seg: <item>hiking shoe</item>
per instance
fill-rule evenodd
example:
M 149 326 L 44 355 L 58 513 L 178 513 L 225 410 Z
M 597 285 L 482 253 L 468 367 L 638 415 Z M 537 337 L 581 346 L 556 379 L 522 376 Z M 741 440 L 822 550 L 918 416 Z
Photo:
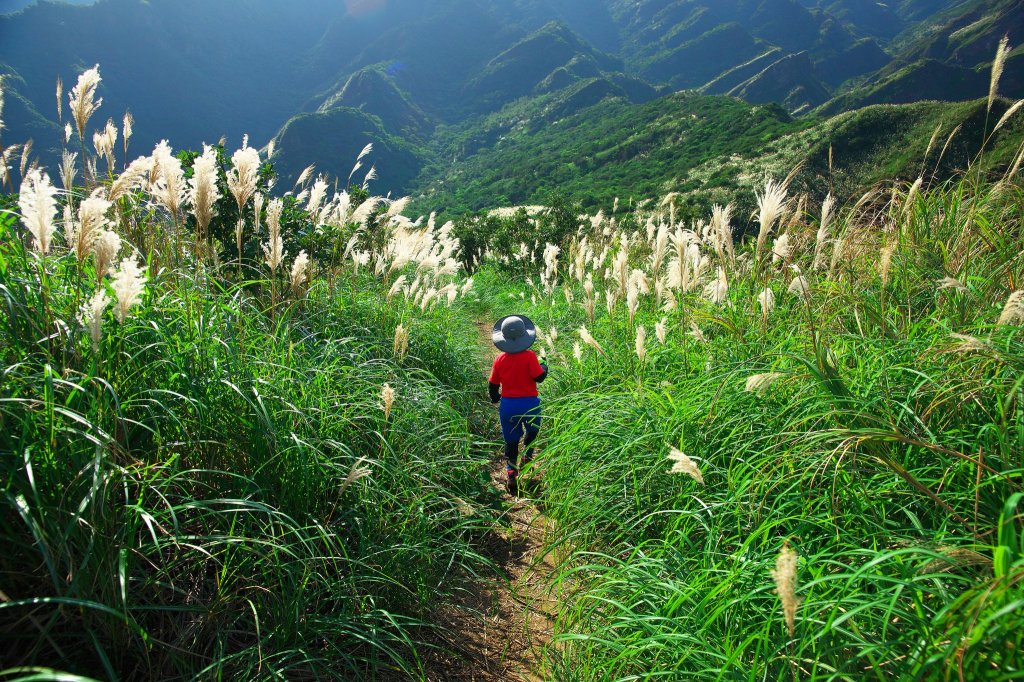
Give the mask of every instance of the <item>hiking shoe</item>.
M 507 489 L 510 495 L 516 496 L 518 493 L 518 473 L 516 469 L 512 467 L 506 467 L 507 485 Z

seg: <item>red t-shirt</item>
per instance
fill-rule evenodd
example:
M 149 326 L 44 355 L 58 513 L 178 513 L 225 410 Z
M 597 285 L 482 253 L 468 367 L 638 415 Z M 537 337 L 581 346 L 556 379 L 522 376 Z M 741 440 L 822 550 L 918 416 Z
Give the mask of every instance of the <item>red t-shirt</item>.
M 542 375 L 543 371 L 535 353 L 531 349 L 514 354 L 502 353 L 495 359 L 489 381 L 490 383 L 500 385 L 502 397 L 511 398 L 538 397 L 536 378 Z

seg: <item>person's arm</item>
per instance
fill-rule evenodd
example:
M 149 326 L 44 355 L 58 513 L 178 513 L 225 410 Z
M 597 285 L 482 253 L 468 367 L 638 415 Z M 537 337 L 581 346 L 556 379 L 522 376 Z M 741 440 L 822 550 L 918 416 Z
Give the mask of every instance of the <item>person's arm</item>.
M 548 376 L 549 371 L 546 362 L 540 365 L 542 372 L 539 376 L 535 378 L 535 382 L 539 384 L 543 382 Z
M 500 402 L 500 379 L 498 367 L 501 356 L 495 359 L 489 379 L 489 384 L 488 388 L 490 401 L 494 403 Z
M 532 370 L 533 378 L 536 383 L 541 383 L 548 377 L 548 369 L 547 364 L 540 364 L 537 358 L 536 354 L 534 354 L 534 366 L 530 369 Z
M 492 403 L 498 403 L 500 400 L 500 386 L 501 385 L 489 382 L 488 386 L 489 392 L 489 398 Z

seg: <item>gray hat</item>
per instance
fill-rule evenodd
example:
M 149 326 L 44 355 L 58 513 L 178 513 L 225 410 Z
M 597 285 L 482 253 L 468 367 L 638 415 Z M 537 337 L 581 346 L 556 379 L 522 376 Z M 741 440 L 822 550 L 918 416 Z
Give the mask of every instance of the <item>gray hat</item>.
M 499 319 L 494 325 L 492 335 L 493 342 L 498 349 L 507 353 L 517 353 L 527 349 L 536 341 L 536 327 L 530 319 L 522 315 L 511 315 Z

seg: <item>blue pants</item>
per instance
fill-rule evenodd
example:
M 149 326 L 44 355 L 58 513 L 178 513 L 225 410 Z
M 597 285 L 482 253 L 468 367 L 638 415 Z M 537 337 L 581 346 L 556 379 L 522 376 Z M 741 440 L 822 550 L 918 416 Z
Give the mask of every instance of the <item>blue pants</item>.
M 502 397 L 500 402 L 499 413 L 503 438 L 506 443 L 517 443 L 523 438 L 524 434 L 535 434 L 539 431 L 541 420 L 540 407 L 541 403 L 539 397 L 515 398 L 506 398 Z

